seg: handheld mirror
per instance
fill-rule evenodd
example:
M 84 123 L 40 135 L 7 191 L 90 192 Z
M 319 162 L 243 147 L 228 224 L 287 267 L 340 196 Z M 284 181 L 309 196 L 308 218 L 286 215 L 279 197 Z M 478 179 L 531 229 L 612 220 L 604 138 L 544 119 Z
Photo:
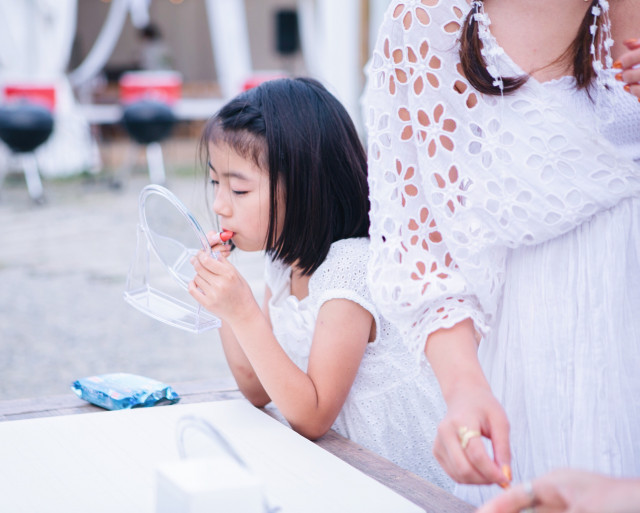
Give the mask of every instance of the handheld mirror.
M 189 260 L 201 250 L 212 252 L 205 233 L 193 215 L 171 191 L 159 185 L 148 185 L 142 189 L 139 198 L 139 221 L 137 235 L 136 253 L 128 274 L 124 297 L 127 302 L 144 313 L 167 324 L 196 333 L 219 327 L 221 323 L 219 319 L 207 311 L 192 298 L 188 292 L 188 285 L 195 275 L 195 271 Z

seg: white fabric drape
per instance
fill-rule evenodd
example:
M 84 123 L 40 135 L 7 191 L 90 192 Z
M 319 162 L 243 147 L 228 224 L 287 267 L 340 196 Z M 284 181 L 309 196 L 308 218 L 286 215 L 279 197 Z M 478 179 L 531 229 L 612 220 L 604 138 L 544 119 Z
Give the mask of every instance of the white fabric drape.
M 207 11 L 212 48 L 215 57 L 216 73 L 224 98 L 228 100 L 240 92 L 242 83 L 249 78 L 252 68 L 248 29 L 245 8 L 243 0 L 206 0 Z
M 344 105 L 358 128 L 362 126 L 359 106 L 359 100 L 362 89 L 362 66 L 360 62 L 361 22 L 361 2 L 346 2 L 342 0 L 298 0 L 298 9 L 300 20 L 301 43 L 306 68 L 309 74 L 322 82 Z
M 0 3 L 0 87 L 12 83 L 53 85 L 56 89 L 56 102 L 54 131 L 49 140 L 36 151 L 39 170 L 45 176 L 70 175 L 84 170 L 91 166 L 93 159 L 92 145 L 88 125 L 77 109 L 73 95 L 65 74 L 75 33 L 77 12 L 77 0 L 28 0 L 17 2 L 5 0 Z M 8 150 L 2 145 L 3 160 L 8 161 Z

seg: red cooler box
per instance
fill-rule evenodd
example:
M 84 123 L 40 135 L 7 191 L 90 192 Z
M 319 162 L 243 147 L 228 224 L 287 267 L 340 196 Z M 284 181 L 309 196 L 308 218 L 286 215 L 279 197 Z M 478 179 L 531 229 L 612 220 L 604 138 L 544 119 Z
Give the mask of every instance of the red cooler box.
M 56 100 L 56 91 L 55 86 L 47 84 L 8 83 L 4 85 L 4 102 L 8 103 L 25 100 L 41 105 L 51 111 L 54 111 Z
M 125 105 L 144 99 L 159 101 L 172 105 L 181 98 L 182 84 L 182 78 L 180 74 L 176 72 L 164 71 L 159 72 L 128 72 L 123 75 L 119 82 L 119 88 L 120 102 Z

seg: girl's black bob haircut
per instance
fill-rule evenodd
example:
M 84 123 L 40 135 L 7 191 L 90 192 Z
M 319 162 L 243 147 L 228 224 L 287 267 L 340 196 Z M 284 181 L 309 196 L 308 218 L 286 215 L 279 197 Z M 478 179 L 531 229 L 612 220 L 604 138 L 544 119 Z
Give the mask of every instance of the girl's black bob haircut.
M 251 160 L 270 175 L 270 214 L 266 246 L 267 254 L 289 265 L 295 265 L 305 275 L 312 274 L 325 259 L 333 242 L 343 239 L 368 236 L 369 224 L 369 207 L 366 153 L 351 119 L 341 103 L 317 81 L 309 78 L 270 80 L 239 95 L 228 103 L 206 123 L 200 143 L 200 152 L 208 174 L 210 143 L 228 146 L 244 158 Z M 279 193 L 286 203 L 282 232 L 278 235 L 276 230 L 278 225 L 276 203 Z

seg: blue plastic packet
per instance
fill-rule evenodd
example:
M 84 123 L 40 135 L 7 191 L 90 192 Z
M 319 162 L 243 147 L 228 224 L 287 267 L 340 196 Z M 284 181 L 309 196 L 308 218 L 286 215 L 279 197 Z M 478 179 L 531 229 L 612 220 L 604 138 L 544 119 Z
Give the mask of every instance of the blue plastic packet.
M 179 401 L 180 397 L 170 386 L 156 380 L 137 375 L 124 373 L 114 373 L 87 377 L 77 380 L 71 385 L 72 390 L 82 399 L 101 407 L 110 410 L 126 409 L 169 404 L 173 404 Z

